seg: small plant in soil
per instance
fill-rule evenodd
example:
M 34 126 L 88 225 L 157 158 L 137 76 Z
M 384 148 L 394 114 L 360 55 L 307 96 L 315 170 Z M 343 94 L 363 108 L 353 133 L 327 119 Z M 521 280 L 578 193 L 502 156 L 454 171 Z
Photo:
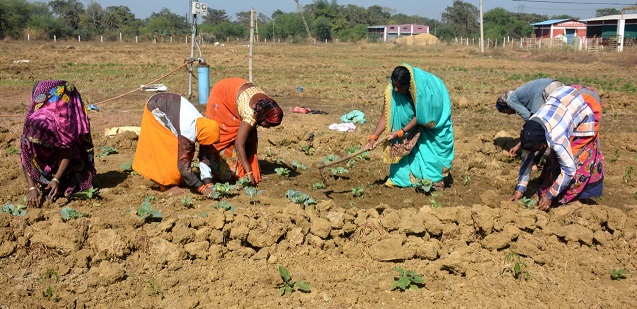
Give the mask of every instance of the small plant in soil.
M 628 166 L 630 167 L 627 167 L 624 173 L 623 177 L 623 181 L 625 184 L 629 184 L 632 180 L 632 175 L 634 170 L 633 166 Z
M 276 174 L 284 177 L 289 177 L 290 170 L 288 168 L 280 167 L 279 168 L 275 168 L 275 170 Z
M 252 187 L 247 187 L 249 188 L 245 188 L 245 192 L 250 198 L 250 203 L 253 204 L 254 204 L 256 196 L 263 193 L 265 191 L 263 190 L 257 190 L 256 188 Z
M 118 167 L 123 171 L 128 172 L 134 171 L 132 169 L 132 162 L 127 162 L 122 164 Z
M 250 181 L 248 176 L 244 176 L 244 177 L 238 179 L 236 182 L 235 186 L 241 188 L 249 187 L 250 185 Z
M 329 170 L 334 178 L 337 179 L 342 177 L 346 174 L 349 173 L 349 170 L 343 167 L 338 167 L 334 168 L 329 168 Z
M 351 159 L 347 161 L 349 162 L 346 164 L 347 168 L 353 168 L 356 162 L 356 160 L 355 159 Z
M 619 280 L 626 279 L 628 271 L 626 269 L 622 268 L 620 269 L 612 269 L 611 272 L 610 278 L 613 280 Z
M 352 196 L 356 198 L 357 197 L 362 197 L 364 194 L 364 186 L 360 186 L 358 187 L 353 187 L 351 188 Z
M 224 211 L 231 211 L 232 214 L 236 213 L 235 212 L 235 207 L 224 201 L 222 201 L 215 205 L 211 206 L 216 209 L 220 209 Z
M 6 153 L 7 155 L 20 154 L 20 150 L 17 149 L 12 146 L 10 146 L 10 147 L 6 149 Z
M 534 209 L 537 203 L 537 201 L 531 198 L 526 197 L 522 197 L 520 200 L 523 204 L 525 208 L 526 209 L 530 209 L 528 210 Z
M 320 182 L 316 183 L 315 182 L 312 186 L 312 189 L 315 190 L 325 189 L 326 187 L 326 185 L 324 183 Z
M 233 190 L 237 187 L 234 185 L 230 185 L 230 184 L 226 182 L 227 183 L 215 183 L 215 184 L 210 195 L 212 198 L 217 200 L 223 197 L 225 197 L 229 195 L 231 190 Z
M 73 197 L 83 200 L 92 199 L 94 199 L 98 197 L 100 193 L 99 194 L 99 189 L 94 187 L 92 187 L 88 189 L 74 194 Z
M 300 291 L 304 293 L 308 293 L 312 291 L 308 282 L 302 281 L 293 281 L 291 276 L 288 270 L 284 266 L 279 266 L 278 271 L 283 282 L 277 286 L 277 290 L 280 296 L 287 294 L 293 293 L 295 291 Z
M 188 195 L 187 195 L 181 199 L 181 204 L 187 208 L 192 208 L 194 205 L 190 196 Z
M 6 204 L 1 207 L 3 208 L 0 208 L 0 212 L 4 212 L 9 214 L 13 216 L 25 216 L 26 214 L 26 206 L 22 204 L 17 204 L 15 205 L 11 203 L 10 204 Z
M 522 260 L 519 254 L 511 250 L 505 257 L 504 262 L 507 265 L 505 269 L 503 269 L 502 273 L 508 273 L 512 274 L 515 279 L 523 279 L 527 280 L 530 276 L 528 271 L 526 269 L 527 265 Z
M 48 283 L 47 288 L 42 291 L 42 296 L 48 299 L 49 299 L 53 298 L 54 294 L 53 287 L 52 289 L 51 284 L 54 284 L 60 281 L 60 277 L 58 273 L 52 269 L 49 268 L 40 278 L 40 284 L 43 284 Z
M 612 163 L 615 163 L 620 157 L 620 153 L 618 149 L 616 151 L 615 149 L 614 155 L 608 160 Z
M 416 189 L 416 192 L 420 192 L 421 193 L 426 194 L 431 192 L 434 184 L 432 180 L 428 179 L 419 179 L 419 177 L 413 185 Z
M 100 160 L 101 160 L 108 155 L 117 153 L 117 149 L 115 147 L 111 146 L 102 146 L 102 151 L 100 155 L 98 156 Z
M 465 176 L 463 182 L 463 186 L 466 186 L 471 180 L 471 176 L 467 176 L 469 175 Z
M 75 220 L 83 217 L 85 216 L 76 210 L 70 207 L 65 207 L 61 209 L 60 213 L 63 221 L 65 222 L 71 220 Z
M 139 208 L 137 208 L 136 213 L 138 217 L 146 222 L 156 222 L 161 221 L 163 217 L 160 211 L 156 210 L 152 210 L 151 206 L 151 202 L 155 198 L 152 196 L 145 196 L 144 200 Z
M 354 146 L 346 149 L 346 153 L 349 155 L 354 153 L 358 151 L 359 149 L 360 151 L 360 146 Z
M 366 151 L 361 153 L 356 157 L 360 160 L 369 160 L 369 151 Z
M 432 197 L 431 199 L 430 197 L 430 201 L 432 208 L 440 208 L 442 205 L 438 202 Z
M 148 285 L 151 290 L 150 296 L 158 296 L 160 293 L 159 287 L 155 282 L 154 278 L 150 279 L 147 282 Z
M 393 281 L 390 287 L 390 291 L 398 289 L 402 291 L 411 290 L 418 290 L 424 284 L 425 280 L 421 276 L 417 275 L 414 271 L 410 270 L 405 271 L 403 268 L 397 267 L 392 269 L 400 274 L 400 276 L 395 276 Z
M 326 155 L 328 156 L 323 157 L 322 162 L 325 164 L 336 160 L 340 158 L 337 155 L 333 154 Z
M 301 144 L 300 147 L 302 152 L 309 156 L 312 156 L 314 153 L 314 149 L 311 145 L 307 144 Z
M 297 170 L 302 169 L 300 170 L 305 170 L 309 167 L 308 166 L 302 163 L 295 160 L 294 159 L 291 163 L 292 167 L 296 169 Z
M 311 205 L 316 204 L 316 200 L 315 200 L 308 195 L 299 191 L 297 191 L 289 189 L 286 193 L 286 196 L 293 202 L 300 205 L 303 205 L 303 208 L 309 205 Z

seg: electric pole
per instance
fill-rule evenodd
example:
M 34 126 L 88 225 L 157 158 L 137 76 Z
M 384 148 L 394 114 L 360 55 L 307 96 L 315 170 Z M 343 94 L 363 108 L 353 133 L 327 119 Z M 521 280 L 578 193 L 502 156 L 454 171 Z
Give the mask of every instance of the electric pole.
M 308 36 L 308 39 L 311 39 L 312 37 L 310 31 L 303 14 L 301 7 L 299 3 L 299 0 L 293 0 L 296 2 L 297 6 L 297 8 L 301 16 Z

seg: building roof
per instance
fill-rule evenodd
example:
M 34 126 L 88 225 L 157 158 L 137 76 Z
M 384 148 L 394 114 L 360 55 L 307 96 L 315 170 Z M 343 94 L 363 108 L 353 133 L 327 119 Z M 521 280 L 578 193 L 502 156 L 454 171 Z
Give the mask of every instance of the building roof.
M 588 19 L 582 20 L 580 20 L 584 22 L 597 21 L 616 20 L 620 20 L 622 17 L 621 13 L 616 15 L 610 15 L 599 17 Z M 637 19 L 637 14 L 624 14 L 624 19 Z
M 552 20 L 548 20 L 531 24 L 533 26 L 540 26 L 551 25 L 568 21 L 573 19 L 554 19 Z

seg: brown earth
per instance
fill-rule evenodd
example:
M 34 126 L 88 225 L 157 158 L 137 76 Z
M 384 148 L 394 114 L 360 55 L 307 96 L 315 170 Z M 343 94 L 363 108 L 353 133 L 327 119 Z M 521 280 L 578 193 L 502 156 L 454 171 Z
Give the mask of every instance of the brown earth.
M 23 218 L 0 212 L 0 308 L 74 308 L 78 307 L 193 308 L 298 307 L 321 308 L 360 308 L 416 306 L 430 308 L 498 308 L 521 307 L 554 308 L 603 308 L 634 307 L 637 303 L 637 261 L 637 222 L 635 173 L 637 146 L 634 79 L 637 55 L 633 49 L 621 54 L 490 50 L 483 56 L 473 48 L 435 47 L 408 47 L 396 45 L 264 45 L 255 47 L 255 82 L 285 107 L 306 106 L 329 113 L 319 115 L 286 113 L 282 126 L 260 131 L 259 157 L 266 177 L 257 189 L 265 191 L 252 201 L 241 189 L 221 200 L 235 206 L 235 213 L 214 209 L 219 203 L 188 191 L 192 207 L 182 202 L 185 196 L 161 191 L 139 175 L 122 170 L 121 165 L 133 161 L 137 135 L 128 132 L 110 138 L 103 136 L 104 128 L 139 125 L 142 107 L 150 93 L 139 91 L 106 103 L 98 103 L 147 83 L 179 66 L 190 51 L 187 44 L 45 43 L 0 42 L 0 89 L 4 95 L 0 103 L 0 203 L 19 203 L 27 189 L 19 163 L 19 136 L 33 81 L 52 78 L 72 80 L 89 103 L 97 103 L 101 111 L 90 113 L 96 156 L 104 146 L 114 146 L 118 152 L 96 160 L 99 198 L 88 200 L 61 200 L 38 209 L 29 209 Z M 589 84 L 601 90 L 605 106 L 601 135 L 606 161 L 605 196 L 587 204 L 576 203 L 544 213 L 507 200 L 516 183 L 519 158 L 510 161 L 506 151 L 515 141 L 522 120 L 494 112 L 493 104 L 499 93 L 543 74 Z M 313 184 L 323 181 L 316 166 L 327 154 L 347 155 L 345 149 L 363 144 L 379 116 L 383 90 L 393 67 L 404 61 L 434 73 L 446 82 L 453 100 L 456 153 L 452 186 L 433 195 L 382 186 L 389 168 L 381 162 L 379 149 L 370 153 L 370 160 L 356 160 L 346 177 L 334 178 L 325 170 L 326 189 L 313 190 Z M 223 47 L 202 46 L 202 53 L 211 67 L 212 81 L 231 76 L 247 76 L 247 46 L 231 45 Z M 276 288 L 280 282 L 277 266 L 286 266 L 294 279 L 310 282 L 312 292 L 278 296 Z M 418 291 L 390 291 L 396 267 L 414 271 L 426 280 Z M 326 129 L 354 108 L 364 112 L 368 121 L 349 134 Z M 162 222 L 146 224 L 134 214 L 147 195 L 155 196 L 151 206 L 164 214 Z M 182 70 L 161 80 L 171 91 L 188 95 L 188 75 Z M 319 202 L 304 209 L 285 198 L 287 189 L 300 190 Z M 68 205 L 86 217 L 63 223 L 59 211 Z M 515 278 L 515 263 L 506 259 L 512 251 L 519 253 L 522 276 Z M 612 269 L 627 269 L 627 279 L 611 280 Z M 290 177 L 278 176 L 274 170 L 280 166 L 291 169 Z M 365 186 L 363 197 L 352 197 L 352 187 Z M 308 169 L 293 169 L 292 160 L 308 165 Z M 301 150 L 306 144 L 314 149 L 311 155 Z

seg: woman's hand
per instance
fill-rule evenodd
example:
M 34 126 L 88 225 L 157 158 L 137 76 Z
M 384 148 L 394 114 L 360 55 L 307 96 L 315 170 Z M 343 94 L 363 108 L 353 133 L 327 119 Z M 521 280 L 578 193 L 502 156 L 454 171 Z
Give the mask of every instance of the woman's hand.
M 518 142 L 515 146 L 510 149 L 509 154 L 510 157 L 515 157 L 516 155 L 516 154 L 521 146 L 521 142 Z
M 547 195 L 544 195 L 540 200 L 537 207 L 539 210 L 548 211 L 549 211 L 552 201 Z
M 48 195 L 48 199 L 51 199 L 49 200 L 54 201 L 58 198 L 59 181 L 57 178 L 53 178 L 48 184 L 45 188 L 44 190 L 50 190 Z
M 201 194 L 208 198 L 211 198 L 212 190 L 212 186 L 206 186 L 201 190 Z
M 27 196 L 27 206 L 30 207 L 38 207 L 38 198 L 39 196 L 38 189 L 34 187 L 31 187 L 36 189 L 30 189 Z
M 247 175 L 251 185 L 254 186 L 256 186 L 256 182 L 254 177 L 252 173 L 251 173 L 247 174 Z
M 395 139 L 400 138 L 398 131 L 395 131 L 391 132 L 384 138 L 388 141 L 394 140 Z
M 374 139 L 369 139 L 365 145 L 364 145 L 363 149 L 366 149 L 371 150 L 375 148 L 376 147 L 375 142 L 376 144 L 376 140 Z
M 516 201 L 522 198 L 523 196 L 523 192 L 517 191 L 511 196 L 512 197 L 508 200 L 512 201 Z

